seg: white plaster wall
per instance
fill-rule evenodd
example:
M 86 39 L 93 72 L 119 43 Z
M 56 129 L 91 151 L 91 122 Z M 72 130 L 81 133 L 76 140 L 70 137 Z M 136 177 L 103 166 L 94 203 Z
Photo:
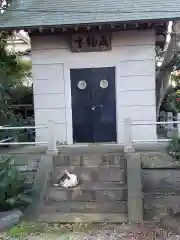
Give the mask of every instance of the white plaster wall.
M 32 51 L 34 92 L 35 120 L 37 126 L 45 126 L 49 120 L 53 119 L 57 124 L 57 139 L 60 141 L 66 141 L 70 144 L 73 143 L 72 134 L 72 114 L 71 107 L 70 68 L 116 67 L 116 95 L 117 117 L 117 138 L 119 143 L 123 142 L 124 137 L 123 124 L 124 117 L 131 117 L 133 122 L 148 121 L 156 121 L 155 90 L 155 36 L 152 30 L 147 31 L 140 31 L 118 32 L 113 33 L 112 38 L 112 50 L 107 52 L 73 53 L 69 50 L 68 41 L 68 37 L 56 36 L 43 36 L 32 37 Z M 139 140 L 150 139 L 156 139 L 156 127 L 152 125 L 148 126 L 133 126 L 133 139 Z M 48 137 L 48 133 L 46 129 L 37 129 L 37 141 L 46 141 Z

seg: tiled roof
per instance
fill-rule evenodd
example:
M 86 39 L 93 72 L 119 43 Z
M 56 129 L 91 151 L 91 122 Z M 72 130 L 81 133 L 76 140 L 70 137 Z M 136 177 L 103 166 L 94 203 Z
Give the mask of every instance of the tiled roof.
M 168 0 L 159 0 L 161 1 L 153 0 L 55 0 L 51 1 L 47 0 L 13 0 L 11 5 L 0 17 L 0 28 L 17 27 L 45 26 L 64 25 L 70 25 L 87 23 L 124 22 L 132 21 L 155 20 L 167 19 L 168 20 L 173 19 L 180 18 L 180 0 L 176 0 L 172 1 Z

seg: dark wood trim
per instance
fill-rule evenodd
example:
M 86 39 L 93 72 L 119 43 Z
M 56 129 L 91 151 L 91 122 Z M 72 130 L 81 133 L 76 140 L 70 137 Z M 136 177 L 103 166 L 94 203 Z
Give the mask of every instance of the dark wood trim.
M 163 19 L 150 19 L 136 20 L 128 21 L 110 22 L 106 22 L 88 23 L 74 24 L 56 25 L 45 25 L 29 26 L 25 26 L 11 27 L 1 28 L 1 30 L 4 30 L 11 31 L 25 29 L 31 31 L 31 30 L 33 31 L 36 29 L 57 29 L 57 28 L 60 29 L 66 28 L 67 29 L 80 27 L 85 27 L 92 26 L 90 27 L 99 26 L 115 25 L 113 26 L 122 25 L 138 25 L 136 24 L 143 25 L 145 24 L 150 25 L 161 25 L 165 24 L 170 21 L 175 20 L 171 18 L 165 18 Z
M 91 25 L 86 25 L 72 26 L 68 28 L 56 26 L 54 27 L 46 27 L 38 29 L 39 28 L 28 29 L 30 28 L 28 28 L 24 30 L 29 31 L 29 35 L 32 36 L 45 36 L 49 35 L 58 36 L 65 36 L 70 39 L 70 37 L 74 34 L 95 33 L 93 34 L 100 33 L 105 33 L 111 34 L 114 32 L 121 31 L 142 30 L 154 29 L 156 34 L 157 35 L 161 35 L 166 36 L 167 29 L 168 25 L 165 21 L 160 23 L 136 23 L 132 24 L 132 23 L 119 24 L 115 24 Z M 162 40 L 161 42 L 157 41 L 156 45 L 162 48 L 164 47 L 165 41 Z
M 31 29 L 27 28 L 24 30 L 28 31 L 30 35 L 36 35 L 63 34 L 61 35 L 68 34 L 80 33 L 93 32 L 105 32 L 103 31 L 109 32 L 120 31 L 139 30 L 143 30 L 155 28 L 156 29 L 157 27 L 158 31 L 158 34 L 162 34 L 165 30 L 166 28 L 166 24 L 157 25 L 153 24 L 143 23 L 145 24 L 139 24 L 135 23 L 137 24 L 127 24 L 113 25 L 109 24 L 100 26 L 89 26 L 91 25 L 83 26 L 79 26 L 77 29 L 77 26 L 75 26 L 67 28 L 62 28 L 57 26 L 54 28 L 45 27 L 41 28 L 37 28 Z
M 67 36 L 69 39 L 72 34 L 81 33 L 88 33 L 86 32 L 95 33 L 101 33 L 106 32 L 112 34 L 113 32 L 120 31 L 140 30 L 155 29 L 156 35 L 164 35 L 165 37 L 167 30 L 167 25 L 166 23 L 158 24 L 154 25 L 145 23 L 146 24 L 135 25 L 137 26 L 128 24 L 122 26 L 118 25 L 117 26 L 113 25 L 114 26 L 109 25 L 103 26 L 100 30 L 98 26 L 91 26 L 75 28 L 57 28 L 59 27 L 53 28 L 53 32 L 52 33 L 52 28 L 43 28 L 41 32 L 37 29 L 33 29 L 29 34 L 31 36 L 43 36 L 47 35 L 60 36 Z M 164 42 L 161 43 L 163 44 L 159 44 L 162 46 L 164 45 Z M 24 29 L 27 30 L 29 29 Z

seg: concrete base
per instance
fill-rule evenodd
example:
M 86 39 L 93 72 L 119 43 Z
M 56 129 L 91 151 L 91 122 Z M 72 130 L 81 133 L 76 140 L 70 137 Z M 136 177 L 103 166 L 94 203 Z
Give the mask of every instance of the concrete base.
M 125 153 L 133 153 L 135 151 L 134 147 L 125 147 L 124 150 Z
M 128 221 L 127 216 L 127 214 L 119 214 L 113 213 L 115 214 L 110 214 L 104 213 L 106 214 L 88 213 L 74 213 L 66 214 L 68 213 L 63 214 L 59 213 L 60 214 L 55 213 L 51 214 L 43 214 L 43 213 L 39 215 L 38 221 L 45 222 L 52 222 L 69 223 L 67 222 L 74 223 L 106 223 L 104 222 L 113 223 L 123 223 Z

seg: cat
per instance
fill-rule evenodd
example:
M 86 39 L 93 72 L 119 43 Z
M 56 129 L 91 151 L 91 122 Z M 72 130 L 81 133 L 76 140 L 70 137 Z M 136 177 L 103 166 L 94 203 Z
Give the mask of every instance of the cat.
M 58 183 L 52 184 L 57 187 L 60 186 L 65 187 L 63 188 L 68 188 L 77 187 L 75 186 L 79 185 L 79 181 L 78 177 L 74 174 L 69 173 L 66 169 L 64 173 L 61 177 L 59 177 L 57 182 Z

